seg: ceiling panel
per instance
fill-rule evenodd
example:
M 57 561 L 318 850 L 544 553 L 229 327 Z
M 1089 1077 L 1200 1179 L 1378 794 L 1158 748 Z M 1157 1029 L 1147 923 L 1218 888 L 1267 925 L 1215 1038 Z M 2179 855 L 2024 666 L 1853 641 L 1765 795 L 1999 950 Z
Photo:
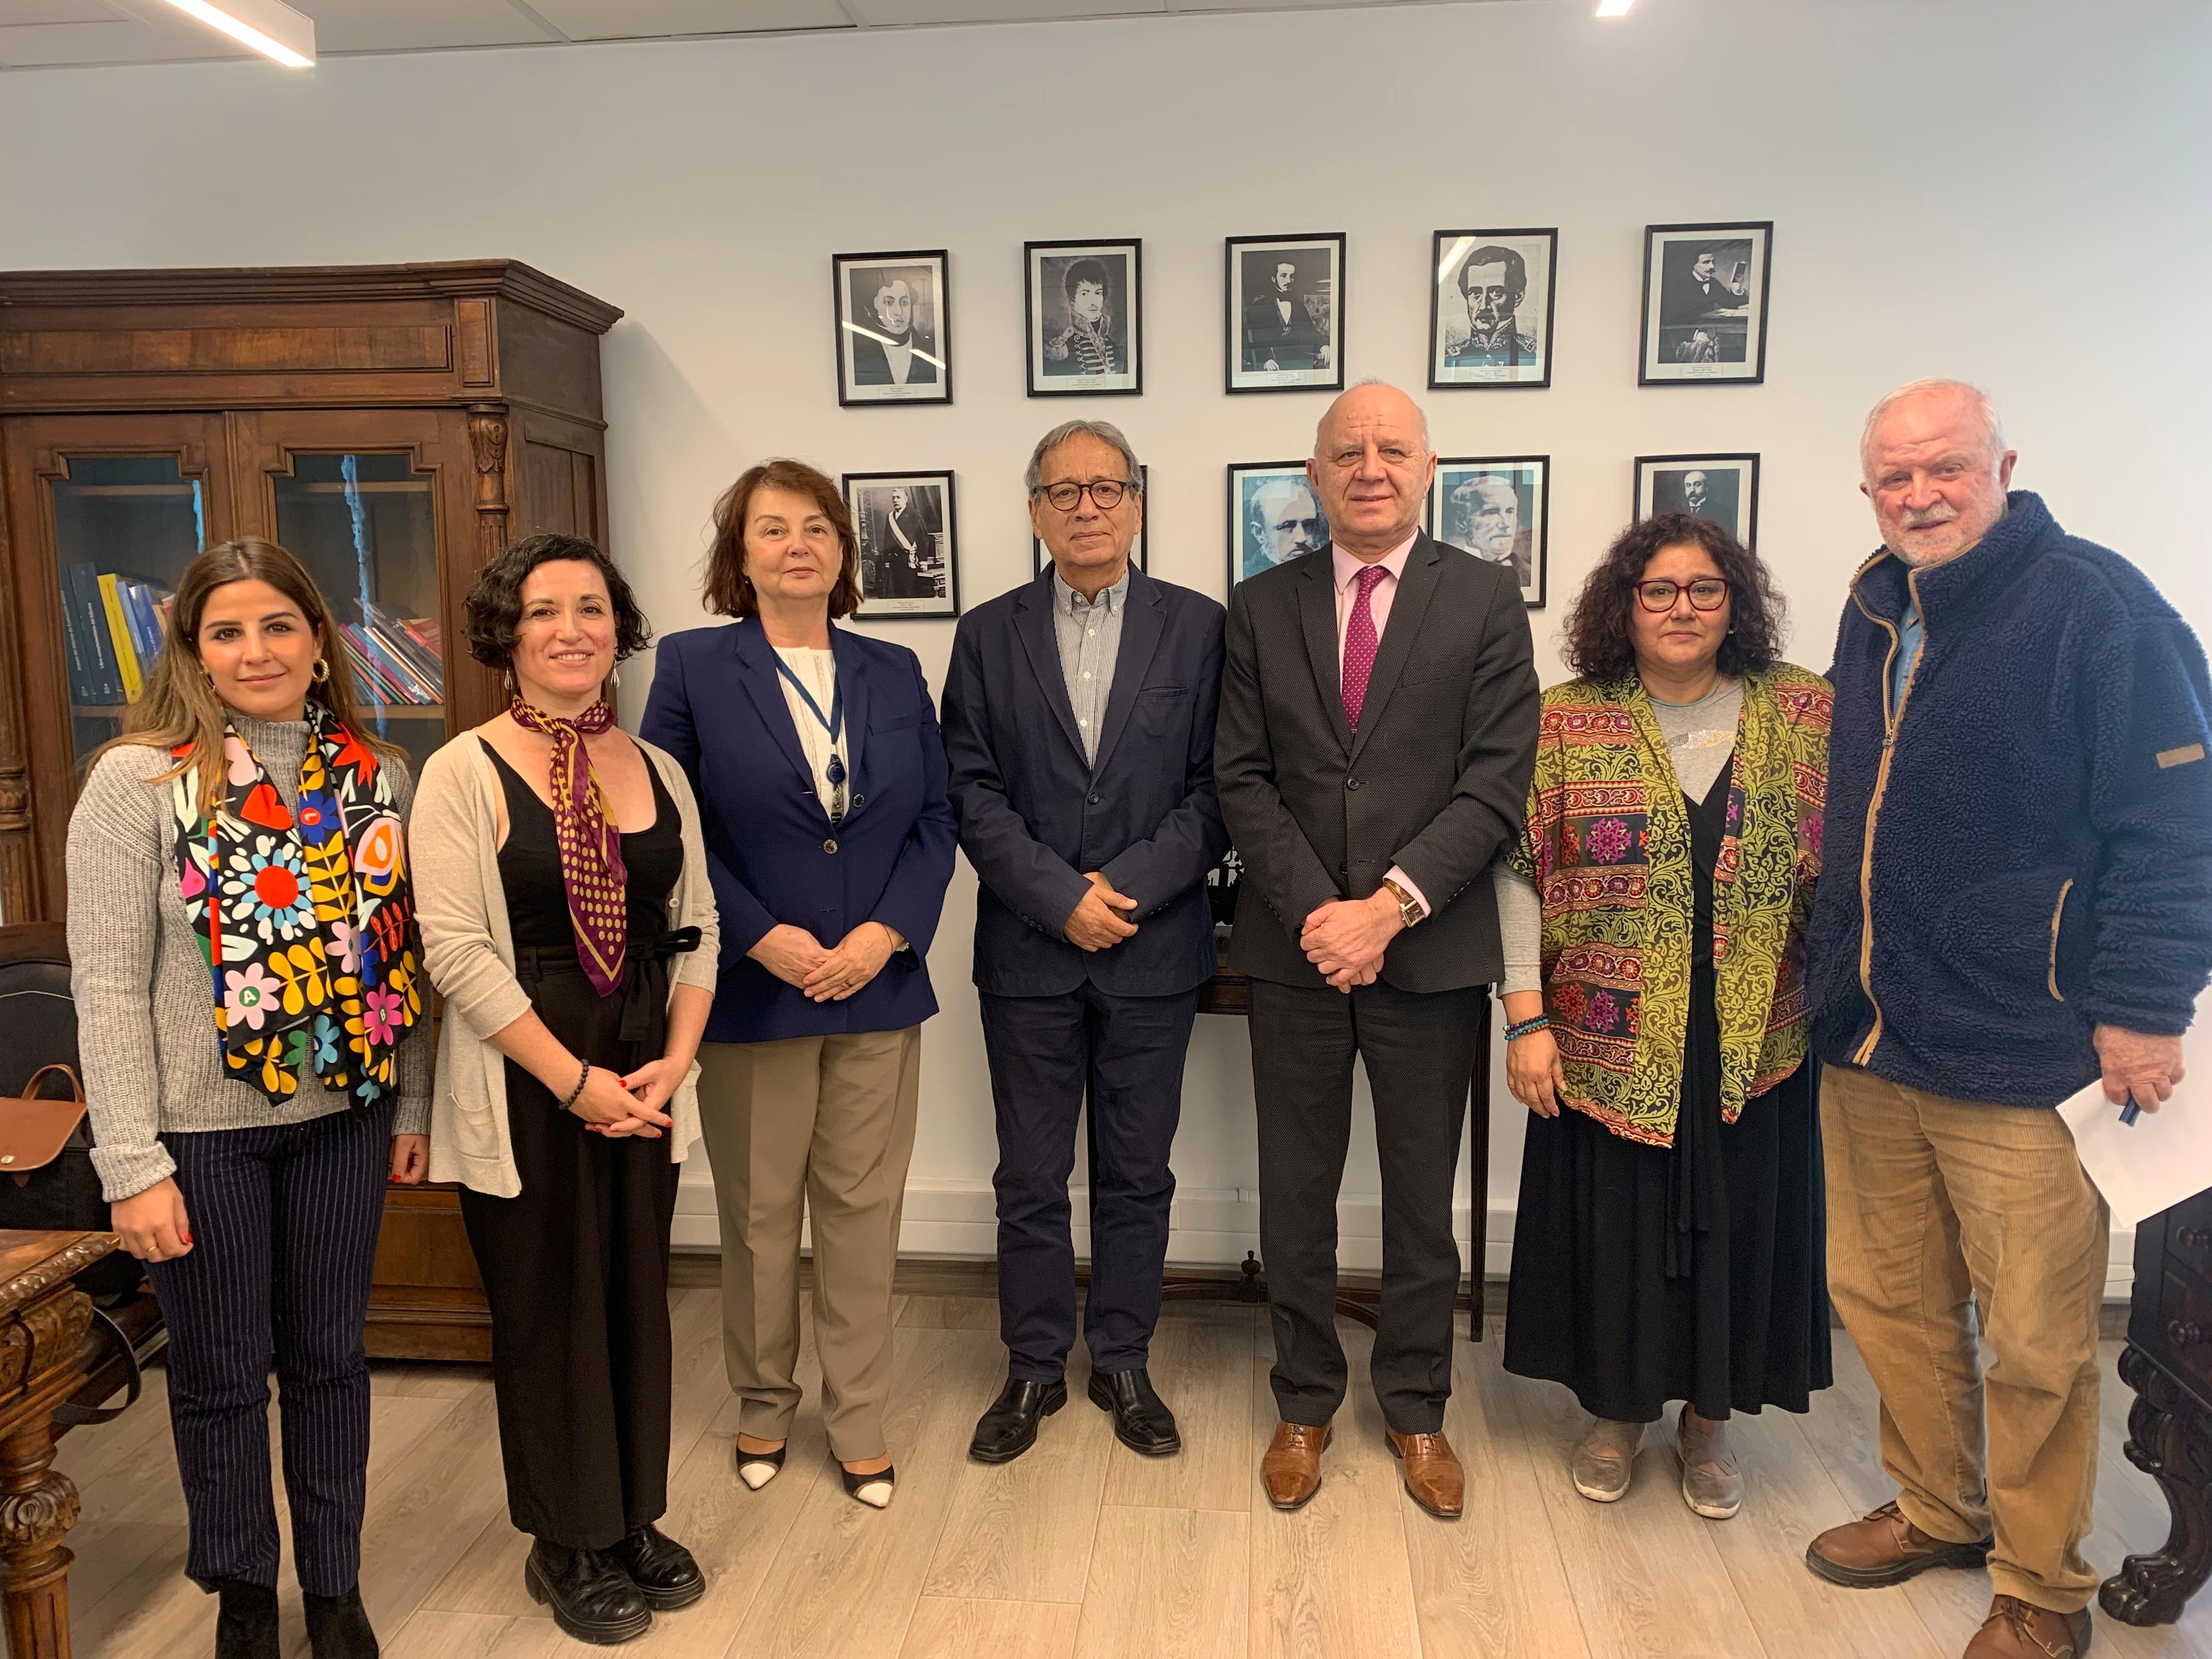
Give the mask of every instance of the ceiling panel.
M 855 10 L 871 25 L 881 26 L 1049 20 L 1063 18 L 1161 13 L 1167 9 L 1166 0 L 851 0 Z
M 100 0 L 0 0 L 0 27 L 47 24 L 65 24 L 118 20 L 124 15 Z
M 529 0 L 532 9 L 572 40 L 641 39 L 696 34 L 851 27 L 852 21 L 837 0 Z
M 369 52 L 546 42 L 559 38 L 503 0 L 286 0 L 286 3 L 315 20 L 318 52 Z

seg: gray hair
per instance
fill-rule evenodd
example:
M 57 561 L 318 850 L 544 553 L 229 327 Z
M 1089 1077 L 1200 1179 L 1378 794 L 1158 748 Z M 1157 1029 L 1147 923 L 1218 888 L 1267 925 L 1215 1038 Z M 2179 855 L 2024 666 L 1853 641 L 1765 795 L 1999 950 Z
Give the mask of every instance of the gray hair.
M 1127 467 L 1129 485 L 1136 493 L 1142 494 L 1144 473 L 1133 447 L 1122 432 L 1113 423 L 1101 420 L 1079 419 L 1065 422 L 1048 431 L 1035 446 L 1025 471 L 1025 492 L 1033 497 L 1041 487 L 1042 461 L 1049 451 L 1079 435 L 1088 435 L 1106 443 L 1119 452 Z
M 1933 376 L 1911 381 L 1886 394 L 1872 407 L 1863 428 L 1860 448 L 1863 472 L 1868 471 L 1868 458 L 1875 428 L 1885 416 L 1900 403 L 1926 394 L 1945 392 L 1962 395 L 1973 404 L 1984 425 L 1989 455 L 1993 464 L 2006 453 L 2006 441 L 2002 419 L 1991 398 L 1981 387 L 1963 380 Z

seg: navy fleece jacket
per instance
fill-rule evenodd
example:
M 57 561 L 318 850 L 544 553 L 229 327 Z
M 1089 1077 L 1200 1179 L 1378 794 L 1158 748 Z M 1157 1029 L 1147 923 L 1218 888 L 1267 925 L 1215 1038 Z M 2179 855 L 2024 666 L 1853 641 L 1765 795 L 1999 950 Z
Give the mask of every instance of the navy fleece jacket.
M 1808 989 L 1820 1057 L 1951 1097 L 2024 1106 L 2053 1107 L 2100 1076 L 2090 1034 L 2098 1023 L 2155 1035 L 2183 1032 L 2212 969 L 2212 697 L 2204 653 L 2185 622 L 2136 568 L 2113 552 L 2064 533 L 2034 493 L 2013 492 L 2006 515 L 1976 547 L 1954 562 L 1914 572 L 1884 550 L 1856 576 L 1837 640 L 1824 864 L 1808 943 Z M 1893 708 L 1886 674 L 1911 580 L 1926 626 L 1921 656 Z

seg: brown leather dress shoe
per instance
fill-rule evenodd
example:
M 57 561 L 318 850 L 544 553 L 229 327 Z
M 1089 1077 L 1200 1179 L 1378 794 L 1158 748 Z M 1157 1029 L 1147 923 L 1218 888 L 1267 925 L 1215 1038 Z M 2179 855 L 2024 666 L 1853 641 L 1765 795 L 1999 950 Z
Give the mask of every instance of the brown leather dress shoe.
M 1906 1520 L 1893 1499 L 1858 1521 L 1827 1529 L 1808 1544 L 1805 1559 L 1810 1571 L 1832 1583 L 1850 1588 L 1885 1587 L 1899 1583 L 1934 1568 L 1978 1568 L 1984 1564 L 1994 1543 L 1991 1537 L 1972 1543 L 1953 1543 L 1927 1534 Z
M 1443 1432 L 1404 1435 L 1385 1430 L 1392 1453 L 1402 1462 L 1404 1483 L 1413 1500 L 1428 1513 L 1443 1519 L 1458 1519 L 1463 1511 L 1464 1474 L 1462 1463 Z
M 1312 1498 L 1321 1484 L 1320 1455 L 1330 1439 L 1329 1425 L 1310 1425 L 1280 1420 L 1261 1463 L 1261 1474 L 1268 1499 L 1274 1508 L 1286 1511 L 1298 1509 Z
M 1996 1595 L 1984 1624 L 1966 1650 L 1965 1659 L 2079 1659 L 2088 1651 L 2093 1617 L 2087 1609 L 2063 1614 L 2006 1595 Z

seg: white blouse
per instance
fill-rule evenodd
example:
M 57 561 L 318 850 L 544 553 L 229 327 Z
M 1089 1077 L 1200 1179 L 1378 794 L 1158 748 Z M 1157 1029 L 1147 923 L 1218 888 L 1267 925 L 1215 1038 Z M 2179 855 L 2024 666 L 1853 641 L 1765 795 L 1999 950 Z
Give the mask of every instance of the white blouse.
M 832 820 L 842 817 L 850 795 L 849 722 L 842 723 L 834 744 L 827 730 L 790 682 L 779 674 L 778 681 L 813 776 L 818 798 Z M 779 659 L 813 697 L 823 718 L 834 718 L 836 673 L 834 651 L 808 647 L 774 647 Z M 829 779 L 829 766 L 833 756 L 842 763 L 845 782 L 834 787 Z

